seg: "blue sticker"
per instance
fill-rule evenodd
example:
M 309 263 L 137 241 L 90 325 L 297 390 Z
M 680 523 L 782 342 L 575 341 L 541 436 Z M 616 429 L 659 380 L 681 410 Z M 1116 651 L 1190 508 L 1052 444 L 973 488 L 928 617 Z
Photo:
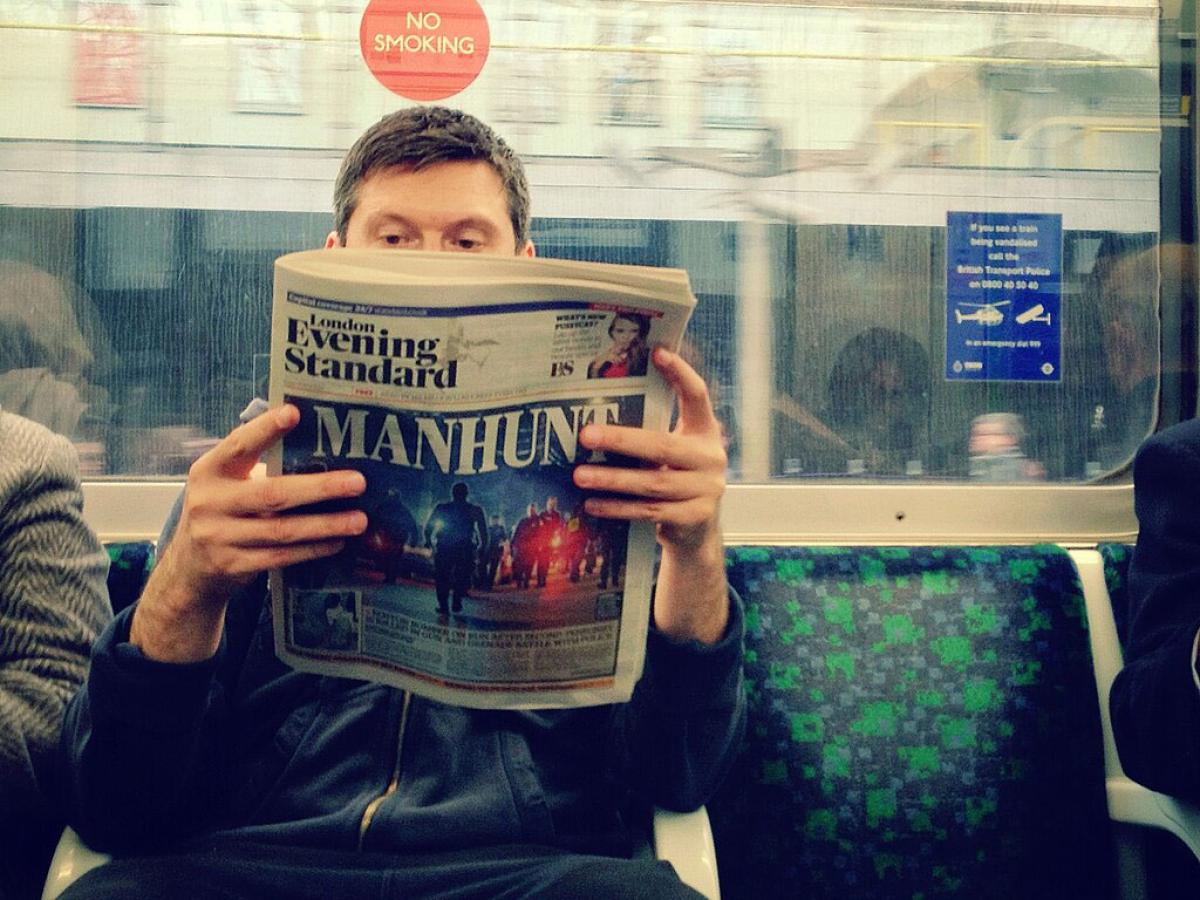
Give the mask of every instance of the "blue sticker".
M 947 212 L 947 238 L 946 379 L 951 380 L 1059 382 L 1061 375 L 1061 319 L 1062 221 L 1061 214 L 1035 214 Z

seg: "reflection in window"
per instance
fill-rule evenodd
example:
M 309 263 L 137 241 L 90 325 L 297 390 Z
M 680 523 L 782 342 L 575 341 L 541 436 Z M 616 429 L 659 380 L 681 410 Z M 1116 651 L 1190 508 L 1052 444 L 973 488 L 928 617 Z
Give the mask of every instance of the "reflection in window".
M 303 112 L 301 86 L 303 82 L 302 47 L 299 40 L 287 41 L 264 36 L 271 34 L 303 34 L 302 13 L 294 9 L 294 5 L 284 0 L 243 0 L 236 16 L 237 28 L 248 35 L 265 35 L 240 39 L 234 43 L 234 69 L 235 75 L 234 106 L 238 112 L 298 114 Z
M 969 53 L 971 61 L 938 62 L 895 89 L 873 110 L 872 166 L 971 166 L 1002 168 L 1040 168 L 1126 170 L 1155 170 L 1158 163 L 1158 85 L 1152 69 L 1092 48 L 1043 39 L 980 46 Z
M 1091 362 L 1085 386 L 1085 414 L 1078 423 L 1085 440 L 1085 476 L 1095 477 L 1129 462 L 1139 443 L 1153 430 L 1162 373 L 1160 368 L 1158 292 L 1160 249 L 1152 235 L 1106 235 L 1100 240 L 1097 252 L 1081 282 L 1079 327 L 1087 344 L 1085 350 Z M 1190 263 L 1191 249 L 1174 245 L 1161 248 L 1163 275 L 1185 276 L 1180 267 Z
M 112 407 L 107 386 L 113 375 L 111 344 L 90 297 L 65 274 L 54 274 L 29 258 L 10 238 L 0 250 L 0 408 L 29 418 L 77 441 L 84 470 L 93 475 L 107 470 L 103 453 L 112 419 Z
M 928 352 L 920 342 L 903 332 L 874 325 L 848 339 L 839 350 L 827 377 L 824 404 L 810 411 L 788 398 L 775 404 L 783 426 L 780 441 L 783 447 L 782 475 L 813 473 L 888 476 L 923 474 L 930 458 L 929 417 L 931 370 Z
M 1195 264 L 1176 239 L 1192 225 L 1191 194 L 1160 187 L 1190 184 L 1189 78 L 1155 2 L 1132 0 L 1117 7 L 1044 3 L 1019 13 L 1002 4 L 661 3 L 505 0 L 487 5 L 495 52 L 478 80 L 451 102 L 496 123 L 529 164 L 539 254 L 687 268 L 699 301 L 685 348 L 707 376 L 728 437 L 734 478 L 970 478 L 973 423 L 1020 423 L 1020 453 L 1054 481 L 1104 477 L 1125 464 L 1163 406 L 1168 421 L 1188 413 L 1191 360 L 1159 366 L 1161 318 L 1177 357 L 1186 341 Z M 64 3 L 9 2 L 0 109 L 0 235 L 13 235 L 0 249 L 0 400 L 48 421 L 83 447 L 90 470 L 121 474 L 180 473 L 197 451 L 226 432 L 262 377 L 272 260 L 280 253 L 319 245 L 328 229 L 330 187 L 341 154 L 363 127 L 406 101 L 385 93 L 361 63 L 357 29 L 361 6 L 265 0 L 191 4 L 126 1 Z M 1062 375 L 1059 384 L 945 381 L 947 210 L 1062 215 Z M 64 29 L 86 23 L 140 32 Z
M 492 118 L 496 123 L 552 124 L 561 121 L 561 105 L 564 99 L 562 66 L 568 55 L 562 51 L 543 48 L 564 44 L 564 22 L 558 9 L 551 7 L 522 6 L 497 23 L 496 43 L 515 45 L 521 49 L 494 50 L 498 73 L 496 96 Z
M 145 69 L 143 38 L 137 31 L 145 27 L 143 3 L 115 0 L 79 0 L 77 7 L 77 22 L 82 28 L 75 36 L 74 100 L 79 106 L 138 107 L 144 102 L 142 77 Z
M 972 480 L 1003 483 L 1042 480 L 1046 473 L 1040 462 L 1029 458 L 1025 453 L 1026 429 L 1023 417 L 1015 413 L 999 412 L 978 416 L 971 423 L 968 445 L 969 461 L 969 473 Z
M 600 120 L 601 124 L 654 126 L 661 124 L 663 95 L 662 59 L 655 51 L 663 45 L 663 38 L 657 21 L 645 15 L 607 18 L 601 24 L 599 38 L 601 45 L 626 48 L 607 54 L 601 68 L 599 99 L 601 106 Z
M 818 475 L 969 477 L 992 481 L 1086 480 L 1125 466 L 1154 425 L 1160 387 L 1158 287 L 1160 251 L 1156 234 L 1068 233 L 1065 238 L 1063 379 L 1061 383 L 947 381 L 941 377 L 945 287 L 935 274 L 943 270 L 944 232 L 939 229 L 882 228 L 878 253 L 862 254 L 856 227 L 798 228 L 799 267 L 808 273 L 808 296 L 801 295 L 776 336 L 777 391 L 773 399 L 773 475 L 790 477 Z M 1191 248 L 1169 247 L 1162 249 L 1163 278 L 1183 278 L 1192 264 Z M 918 258 L 927 261 L 924 273 L 912 265 Z
M 762 73 L 759 61 L 744 51 L 763 44 L 761 30 L 738 23 L 723 23 L 724 27 L 707 27 L 704 32 L 704 59 L 700 81 L 703 107 L 702 119 L 704 126 L 712 128 L 761 128 Z

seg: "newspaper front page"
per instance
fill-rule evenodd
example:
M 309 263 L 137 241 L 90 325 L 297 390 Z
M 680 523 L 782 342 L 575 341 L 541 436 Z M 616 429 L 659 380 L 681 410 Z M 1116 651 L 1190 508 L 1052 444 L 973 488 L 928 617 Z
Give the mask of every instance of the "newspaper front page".
M 291 254 L 276 260 L 269 401 L 297 405 L 301 421 L 267 460 L 271 475 L 354 468 L 366 475 L 367 493 L 349 504 L 368 513 L 369 528 L 336 556 L 270 573 L 276 650 L 281 659 L 300 670 L 389 683 L 451 704 L 487 708 L 576 706 L 627 700 L 642 670 L 655 546 L 652 524 L 598 520 L 584 512 L 585 493 L 572 483 L 577 462 L 632 464 L 581 448 L 578 433 L 590 421 L 667 429 L 674 396 L 647 358 L 652 345 L 678 346 L 695 301 L 680 270 L 450 254 L 335 249 Z

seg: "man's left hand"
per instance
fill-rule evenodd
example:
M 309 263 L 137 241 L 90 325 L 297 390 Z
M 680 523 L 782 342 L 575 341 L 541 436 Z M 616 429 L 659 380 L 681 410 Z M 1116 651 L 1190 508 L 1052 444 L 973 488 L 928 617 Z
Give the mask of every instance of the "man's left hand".
M 663 553 L 655 599 L 654 618 L 657 628 L 672 637 L 714 643 L 723 635 L 728 616 L 728 599 L 724 570 L 724 553 L 719 521 L 719 503 L 725 487 L 726 457 L 721 427 L 714 413 L 704 381 L 679 355 L 660 347 L 653 352 L 653 362 L 675 392 L 679 405 L 679 419 L 670 433 L 653 432 L 640 428 L 607 424 L 590 424 L 581 431 L 580 442 L 584 447 L 640 459 L 646 464 L 635 469 L 582 464 L 575 469 L 574 482 L 581 488 L 624 496 L 589 497 L 585 511 L 599 518 L 654 522 Z

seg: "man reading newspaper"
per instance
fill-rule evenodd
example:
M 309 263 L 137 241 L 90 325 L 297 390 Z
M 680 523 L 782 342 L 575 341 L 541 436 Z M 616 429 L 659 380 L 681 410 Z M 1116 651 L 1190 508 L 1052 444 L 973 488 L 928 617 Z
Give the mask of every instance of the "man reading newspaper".
M 677 393 L 679 420 L 670 433 L 590 423 L 579 436 L 584 447 L 641 460 L 642 467 L 577 466 L 573 479 L 590 494 L 584 511 L 598 520 L 654 521 L 662 551 L 644 674 L 628 704 L 541 711 L 483 711 L 444 705 L 387 686 L 294 672 L 274 657 L 264 571 L 332 555 L 369 525 L 361 509 L 313 514 L 312 503 L 353 499 L 364 491 L 363 475 L 350 470 L 251 479 L 258 458 L 297 423 L 297 409 L 286 404 L 245 421 L 192 467 L 173 529 L 137 606 L 118 617 L 98 643 L 87 683 L 69 710 L 63 741 L 65 789 L 70 821 L 89 843 L 117 857 L 76 882 L 66 897 L 318 898 L 695 897 L 666 863 L 630 858 L 631 835 L 652 804 L 686 810 L 705 802 L 731 761 L 743 725 L 740 606 L 726 586 L 718 512 L 726 468 L 721 434 L 702 379 L 678 355 L 657 347 L 651 361 Z M 405 109 L 372 126 L 348 153 L 335 187 L 336 226 L 325 245 L 532 255 L 526 181 L 518 158 L 486 125 L 463 113 L 436 107 Z

